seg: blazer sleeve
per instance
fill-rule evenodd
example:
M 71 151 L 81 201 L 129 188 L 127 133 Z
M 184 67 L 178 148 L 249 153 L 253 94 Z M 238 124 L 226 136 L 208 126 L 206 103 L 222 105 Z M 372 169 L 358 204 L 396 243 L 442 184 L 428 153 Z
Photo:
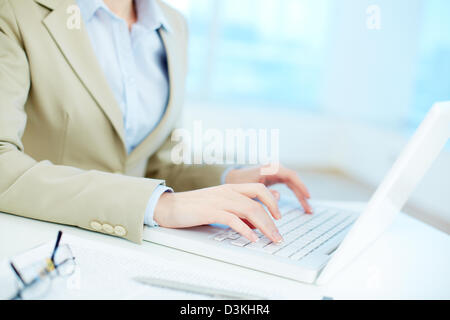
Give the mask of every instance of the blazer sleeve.
M 138 243 L 142 241 L 145 209 L 154 190 L 165 181 L 131 177 L 95 171 L 84 171 L 74 167 L 54 165 L 48 161 L 39 162 L 28 156 L 21 141 L 26 125 L 27 117 L 25 109 L 31 83 L 27 58 L 21 42 L 20 31 L 8 1 L 0 0 L 0 211 L 30 218 L 74 226 L 122 237 Z
M 194 190 L 216 186 L 222 184 L 222 176 L 228 167 L 224 165 L 206 165 L 184 164 L 174 164 L 171 158 L 172 151 L 175 146 L 175 143 L 171 141 L 171 137 L 169 137 L 161 148 L 149 160 L 146 174 L 148 178 L 159 179 L 164 179 L 169 187 L 173 188 L 175 192 L 181 192 Z

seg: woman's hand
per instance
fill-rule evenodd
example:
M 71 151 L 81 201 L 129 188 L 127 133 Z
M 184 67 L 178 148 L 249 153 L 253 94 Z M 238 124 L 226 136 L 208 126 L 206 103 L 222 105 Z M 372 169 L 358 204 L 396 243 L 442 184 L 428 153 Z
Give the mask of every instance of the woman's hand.
M 181 193 L 166 193 L 162 195 L 155 210 L 154 219 L 160 226 L 168 228 L 184 228 L 217 223 L 227 225 L 251 241 L 258 241 L 258 237 L 252 229 L 258 228 L 267 238 L 276 243 L 282 242 L 282 238 L 272 219 L 262 205 L 263 204 L 267 207 L 272 217 L 277 220 L 282 218 L 278 206 L 279 195 L 276 191 L 270 190 L 266 187 L 283 182 L 293 191 L 307 213 L 312 213 L 312 209 L 308 202 L 310 193 L 294 171 L 280 167 L 276 174 L 262 175 L 262 166 L 257 168 L 237 169 L 230 171 L 226 177 L 226 185 L 194 191 Z M 254 200 L 258 199 L 261 203 Z
M 266 186 L 282 183 L 287 185 L 294 193 L 302 205 L 306 213 L 312 213 L 312 209 L 307 200 L 311 198 L 309 191 L 300 179 L 295 171 L 286 168 L 280 165 L 276 174 L 268 175 L 263 175 L 262 172 L 263 167 L 259 167 L 240 169 L 233 170 L 228 173 L 226 177 L 226 183 L 232 184 L 249 183 L 260 183 Z
M 154 213 L 154 219 L 160 226 L 168 228 L 184 228 L 217 223 L 227 225 L 254 243 L 259 238 L 250 226 L 258 228 L 264 235 L 275 243 L 279 243 L 283 240 L 272 219 L 261 204 L 262 203 L 267 207 L 271 215 L 277 220 L 281 218 L 277 202 L 277 198 L 263 183 L 246 183 L 242 184 L 229 184 L 211 188 L 181 193 L 166 193 L 161 196 Z M 252 199 L 259 199 L 260 203 Z

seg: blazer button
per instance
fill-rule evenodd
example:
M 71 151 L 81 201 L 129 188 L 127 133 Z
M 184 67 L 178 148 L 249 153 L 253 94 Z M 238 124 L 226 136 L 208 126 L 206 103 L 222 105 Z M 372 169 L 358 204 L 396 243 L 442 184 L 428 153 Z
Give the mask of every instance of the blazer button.
M 102 229 L 102 225 L 97 221 L 92 221 L 90 224 L 91 228 L 95 230 L 96 231 L 101 231 Z
M 114 232 L 114 228 L 109 224 L 103 224 L 102 227 L 103 231 L 105 231 L 107 233 L 112 234 Z
M 127 232 L 125 228 L 121 226 L 116 226 L 114 229 L 114 233 L 118 236 L 122 237 L 126 235 Z

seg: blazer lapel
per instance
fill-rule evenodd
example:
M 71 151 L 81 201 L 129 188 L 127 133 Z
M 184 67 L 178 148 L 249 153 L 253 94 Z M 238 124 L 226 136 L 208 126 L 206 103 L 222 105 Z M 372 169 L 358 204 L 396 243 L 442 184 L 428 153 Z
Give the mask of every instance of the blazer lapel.
M 163 27 L 158 30 L 164 45 L 167 57 L 170 93 L 167 108 L 159 124 L 135 150 L 131 153 L 127 163 L 131 168 L 144 158 L 147 157 L 157 151 L 165 141 L 173 128 L 180 112 L 184 96 L 185 67 L 183 64 L 185 60 L 183 56 L 185 49 L 181 47 L 184 40 L 180 39 L 178 35 L 168 31 Z
M 125 151 L 125 145 L 123 120 L 121 111 L 98 62 L 83 22 L 80 29 L 68 29 L 67 24 L 68 17 L 67 8 L 71 5 L 76 5 L 75 0 L 62 0 L 58 1 L 52 0 L 34 0 L 49 8 L 54 10 L 43 20 L 44 24 L 68 62 L 72 67 L 74 71 L 97 103 L 102 109 L 111 122 L 121 140 Z

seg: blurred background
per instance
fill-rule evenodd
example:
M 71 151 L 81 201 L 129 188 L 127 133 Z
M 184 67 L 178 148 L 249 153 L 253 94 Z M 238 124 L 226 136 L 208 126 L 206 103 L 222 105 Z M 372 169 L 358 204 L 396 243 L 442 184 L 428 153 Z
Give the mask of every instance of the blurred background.
M 186 16 L 190 27 L 189 70 L 184 126 L 189 128 L 195 120 L 201 120 L 210 128 L 250 128 L 281 129 L 281 162 L 298 170 L 317 200 L 367 201 L 434 102 L 450 100 L 450 0 L 166 0 Z M 408 203 L 406 212 L 450 234 L 450 143 Z

